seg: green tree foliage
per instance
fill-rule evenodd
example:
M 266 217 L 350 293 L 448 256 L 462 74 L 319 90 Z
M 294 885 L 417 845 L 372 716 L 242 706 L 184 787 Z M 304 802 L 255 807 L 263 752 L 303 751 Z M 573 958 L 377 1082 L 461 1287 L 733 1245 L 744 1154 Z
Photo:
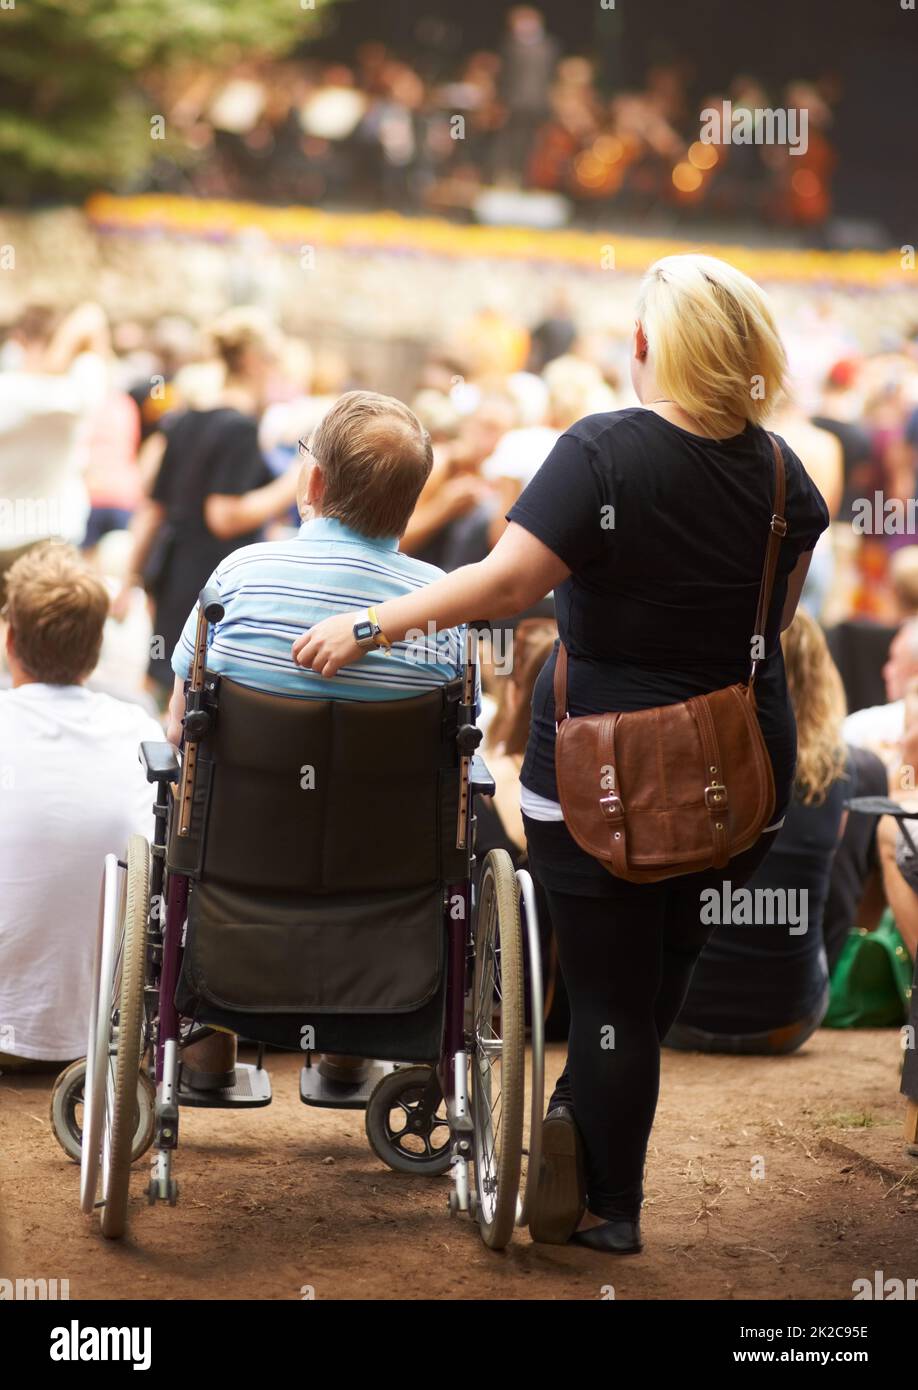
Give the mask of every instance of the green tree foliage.
M 128 186 L 140 179 L 152 160 L 170 152 L 168 130 L 165 143 L 150 140 L 151 117 L 158 113 L 143 83 L 146 75 L 164 75 L 177 66 L 197 63 L 223 69 L 240 61 L 287 54 L 314 30 L 317 6 L 325 0 L 0 0 L 0 195 L 6 203 L 80 195 L 91 189 Z

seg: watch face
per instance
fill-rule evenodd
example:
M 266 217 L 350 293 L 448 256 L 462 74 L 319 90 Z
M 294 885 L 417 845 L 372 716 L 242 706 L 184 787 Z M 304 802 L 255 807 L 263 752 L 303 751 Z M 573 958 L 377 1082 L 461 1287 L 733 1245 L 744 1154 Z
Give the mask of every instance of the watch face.
M 373 633 L 373 624 L 368 621 L 362 621 L 354 625 L 353 631 L 355 639 L 358 643 L 367 641 L 372 639 Z

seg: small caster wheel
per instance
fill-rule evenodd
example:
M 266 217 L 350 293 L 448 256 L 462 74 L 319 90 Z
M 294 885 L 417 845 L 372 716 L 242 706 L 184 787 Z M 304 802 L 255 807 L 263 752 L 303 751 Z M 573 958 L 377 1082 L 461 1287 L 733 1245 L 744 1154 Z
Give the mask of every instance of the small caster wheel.
M 431 1113 L 425 1114 L 425 1095 L 432 1076 L 430 1067 L 419 1065 L 401 1068 L 380 1080 L 370 1097 L 365 1116 L 365 1128 L 370 1145 L 379 1158 L 394 1171 L 412 1175 L 435 1176 L 447 1172 L 451 1162 L 450 1132 L 442 1094 Z
M 448 1198 L 448 1208 L 449 1214 L 452 1218 L 456 1215 L 459 1209 L 458 1193 L 454 1189 L 450 1191 Z
M 177 1203 L 179 1195 L 179 1184 L 177 1179 L 170 1179 L 168 1186 L 168 1206 L 175 1207 Z
M 66 1068 L 55 1081 L 50 1100 L 50 1114 L 52 1133 L 70 1159 L 79 1164 L 82 1158 L 82 1140 L 86 1059 L 79 1059 Z M 136 1122 L 132 1146 L 131 1162 L 135 1162 L 146 1152 L 153 1140 L 154 1126 L 155 1085 L 147 1074 L 143 1072 L 138 1075 Z
M 477 1220 L 479 1207 L 478 1195 L 475 1191 L 469 1193 L 469 1214 L 473 1220 Z

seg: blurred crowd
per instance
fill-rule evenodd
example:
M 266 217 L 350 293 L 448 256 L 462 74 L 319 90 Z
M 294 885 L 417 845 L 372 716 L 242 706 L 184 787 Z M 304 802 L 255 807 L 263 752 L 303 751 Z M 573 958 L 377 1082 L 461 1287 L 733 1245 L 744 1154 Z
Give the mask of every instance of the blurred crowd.
M 0 571 L 37 539 L 58 535 L 84 548 L 118 584 L 110 645 L 118 654 L 103 678 L 134 694 L 142 686 L 145 642 L 126 643 L 123 623 L 149 623 L 145 594 L 161 601 L 157 632 L 171 648 L 162 620 L 167 607 L 182 615 L 223 550 L 234 549 L 243 537 L 294 526 L 297 449 L 342 391 L 375 384 L 355 376 L 345 354 L 287 333 L 262 309 L 235 307 L 207 326 L 175 314 L 150 322 L 109 319 L 99 306 L 88 302 L 65 314 L 35 303 L 6 327 L 0 358 Z M 402 542 L 403 550 L 448 570 L 483 557 L 502 532 L 504 515 L 564 430 L 580 416 L 633 404 L 627 335 L 583 331 L 564 289 L 558 289 L 534 322 L 485 302 L 446 343 L 431 342 L 412 388 L 403 392 L 433 440 L 434 467 Z M 814 558 L 805 598 L 809 611 L 831 629 L 893 626 L 918 610 L 918 568 L 914 508 L 918 437 L 918 335 L 889 342 L 866 354 L 834 314 L 831 296 L 808 302 L 784 328 L 795 388 L 772 422 L 804 460 L 828 502 L 834 526 Z M 209 493 L 259 496 L 188 558 L 175 534 L 177 516 L 204 501 Z M 222 416 L 229 420 L 218 487 L 208 473 L 197 423 Z M 875 703 L 879 678 L 851 674 L 865 703 Z M 177 570 L 185 576 L 173 601 L 164 602 Z M 154 657 L 149 672 L 154 694 L 158 667 Z M 172 440 L 169 470 L 160 468 Z
M 100 632 L 84 672 L 87 690 L 132 706 L 147 732 L 162 715 L 174 677 L 169 658 L 201 587 L 221 560 L 252 540 L 289 536 L 299 526 L 301 458 L 319 422 L 344 391 L 374 383 L 356 379 L 346 356 L 283 331 L 276 319 L 253 307 L 234 307 L 207 325 L 182 317 L 111 320 L 97 303 L 84 303 L 66 313 L 34 303 L 7 325 L 0 350 L 0 590 L 23 557 L 33 555 L 14 596 L 37 643 L 65 593 L 85 583 L 66 568 L 43 578 L 35 547 L 49 538 L 68 541 L 108 592 L 108 616 L 92 601 Z M 817 547 L 803 598 L 804 615 L 785 636 L 785 654 L 805 764 L 819 795 L 802 794 L 785 850 L 796 869 L 807 855 L 826 937 L 810 935 L 805 950 L 785 931 L 756 939 L 772 960 L 775 989 L 747 1010 L 763 1037 L 786 972 L 805 974 L 815 1027 L 828 1005 L 827 969 L 842 962 L 849 935 L 871 910 L 874 928 L 886 904 L 897 907 L 894 949 L 913 959 L 918 948 L 918 896 L 903 885 L 902 841 L 894 821 L 851 817 L 844 835 L 843 796 L 854 790 L 913 797 L 918 759 L 918 552 L 915 501 L 918 466 L 918 336 L 903 337 L 867 353 L 835 315 L 831 296 L 823 295 L 783 328 L 795 387 L 771 423 L 799 455 L 827 501 L 833 524 Z M 403 552 L 447 570 L 484 558 L 505 527 L 504 516 L 565 429 L 582 416 L 637 404 L 629 379 L 630 338 L 585 332 L 562 290 L 537 316 L 517 317 L 485 303 L 447 343 L 432 342 L 406 398 L 431 438 L 434 463 L 400 543 Z M 484 669 L 483 721 L 498 791 L 479 816 L 483 848 L 502 843 L 524 862 L 518 782 L 533 683 L 556 636 L 550 595 L 534 612 L 508 616 L 503 631 L 516 630 L 511 661 L 498 643 Z M 733 998 L 746 947 L 733 959 L 721 932 L 724 953 L 707 957 L 712 998 Z M 727 1024 L 701 1003 L 680 1045 L 706 1046 Z M 549 957 L 550 992 L 563 1016 L 563 986 Z M 766 878 L 784 873 L 778 850 L 765 861 Z M 874 870 L 879 896 L 866 908 L 867 878 Z M 123 738 L 134 747 L 138 729 L 129 721 Z M 14 686 L 17 656 L 7 644 Z M 114 716 L 107 705 L 100 740 Z
M 535 8 L 517 5 L 510 12 L 500 50 L 471 52 L 438 45 L 407 56 L 377 42 L 360 44 L 349 61 L 323 62 L 306 56 L 272 64 L 247 61 L 227 76 L 203 68 L 147 79 L 148 94 L 182 153 L 175 159 L 165 152 L 152 171 L 150 186 L 155 189 L 260 201 L 396 207 L 403 211 L 428 209 L 460 216 L 483 215 L 480 193 L 490 187 L 555 193 L 582 219 L 618 210 L 633 215 L 669 210 L 809 228 L 824 223 L 830 211 L 834 155 L 830 133 L 837 88 L 829 75 L 817 82 L 792 81 L 772 91 L 753 75 L 736 74 L 721 92 L 701 92 L 685 59 L 653 66 L 641 87 L 611 90 L 592 58 L 564 53 Z M 807 113 L 807 149 L 791 155 L 786 144 L 704 144 L 700 138 L 700 112 L 730 101 L 734 113 L 779 108 Z

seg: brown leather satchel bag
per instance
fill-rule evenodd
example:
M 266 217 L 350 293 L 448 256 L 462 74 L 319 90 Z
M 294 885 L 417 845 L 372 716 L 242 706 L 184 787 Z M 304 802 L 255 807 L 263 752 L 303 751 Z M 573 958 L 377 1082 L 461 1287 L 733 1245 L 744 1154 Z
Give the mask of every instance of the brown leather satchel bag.
M 749 680 L 678 703 L 627 713 L 615 712 L 572 718 L 567 713 L 567 651 L 562 643 L 557 654 L 554 688 L 557 733 L 555 759 L 559 797 L 567 828 L 579 845 L 615 876 L 640 884 L 726 865 L 730 858 L 753 845 L 773 815 L 775 796 L 772 768 L 756 714 L 754 683 L 758 657 L 752 657 Z M 771 435 L 775 472 L 774 502 L 752 640 L 763 643 L 781 540 L 786 533 L 784 464 L 779 446 Z

